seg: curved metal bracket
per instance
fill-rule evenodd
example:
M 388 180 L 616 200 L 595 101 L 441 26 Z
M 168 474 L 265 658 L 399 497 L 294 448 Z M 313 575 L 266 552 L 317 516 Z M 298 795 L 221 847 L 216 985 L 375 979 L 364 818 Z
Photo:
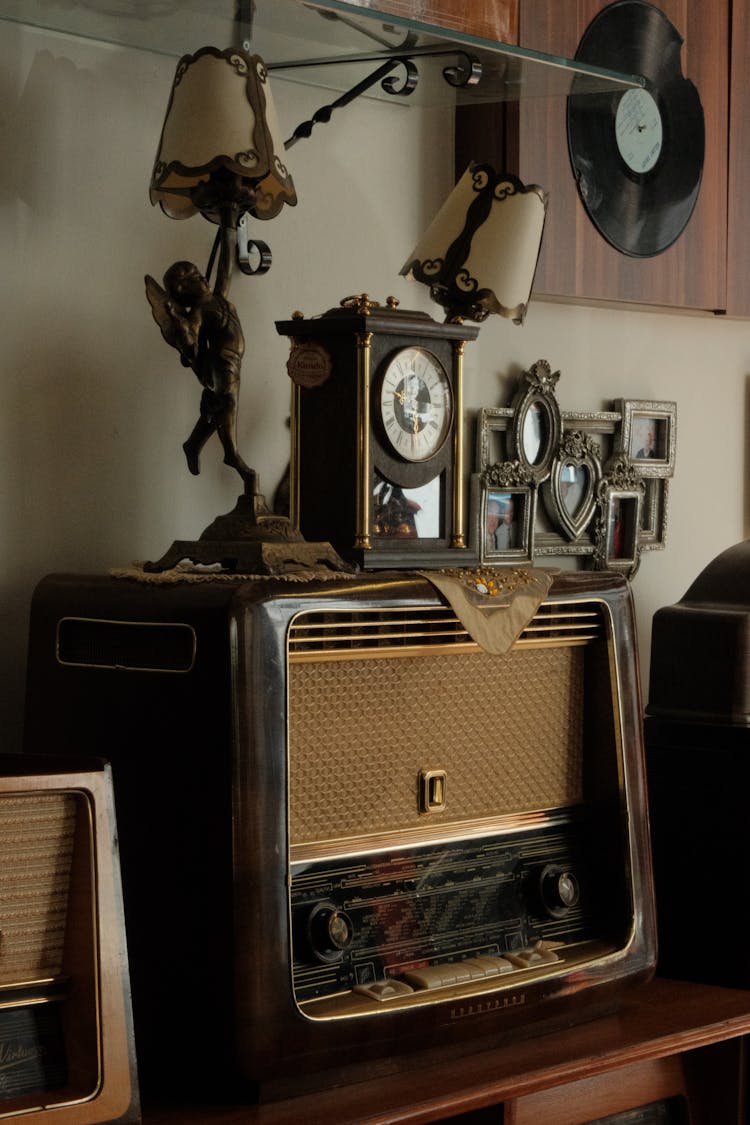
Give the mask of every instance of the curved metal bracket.
M 285 149 L 289 149 L 300 139 L 309 137 L 316 124 L 329 122 L 334 110 L 346 106 L 380 82 L 381 88 L 390 95 L 407 96 L 411 94 L 418 84 L 419 74 L 416 66 L 410 58 L 395 57 L 388 60 L 376 69 L 373 73 L 346 92 L 333 102 L 318 109 L 310 119 L 297 126 L 292 135 L 285 143 Z M 404 66 L 405 75 L 400 84 L 397 76 L 390 73 L 398 66 Z
M 457 52 L 463 59 L 465 63 L 443 68 L 443 77 L 448 84 L 456 88 L 460 88 L 478 85 L 483 76 L 483 69 L 482 64 L 476 57 L 464 52 Z
M 249 239 L 247 225 L 248 216 L 245 212 L 240 218 L 237 224 L 237 264 L 241 272 L 250 276 L 257 276 L 268 272 L 272 263 L 272 255 L 269 247 L 264 241 Z

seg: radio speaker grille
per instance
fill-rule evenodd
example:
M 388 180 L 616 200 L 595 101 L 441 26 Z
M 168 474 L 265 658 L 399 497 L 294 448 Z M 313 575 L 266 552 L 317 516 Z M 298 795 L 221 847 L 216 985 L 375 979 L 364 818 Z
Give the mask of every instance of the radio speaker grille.
M 0 986 L 56 977 L 61 973 L 67 915 L 70 873 L 76 825 L 77 799 L 72 793 L 21 795 L 3 798 L 0 802 L 0 853 L 4 857 L 0 869 Z
M 578 804 L 582 800 L 583 647 L 569 645 L 519 648 L 502 657 L 478 650 L 403 655 L 397 659 L 374 659 L 352 653 L 350 658 L 291 662 L 289 672 L 290 842 L 295 845 L 422 827 L 426 821 L 418 806 L 418 779 L 421 770 L 444 770 L 447 776 L 446 809 L 438 815 L 442 824 Z

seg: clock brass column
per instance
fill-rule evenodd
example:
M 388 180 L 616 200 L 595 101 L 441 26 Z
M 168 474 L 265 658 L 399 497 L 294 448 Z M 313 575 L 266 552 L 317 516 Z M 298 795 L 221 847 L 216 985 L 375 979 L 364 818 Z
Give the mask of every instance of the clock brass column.
M 463 426 L 462 422 L 454 427 L 454 477 L 453 500 L 454 509 L 451 545 L 455 548 L 464 548 L 466 544 L 465 534 L 463 477 L 464 473 L 463 440 Z M 462 339 L 454 342 L 456 382 L 454 393 L 457 419 L 462 420 L 463 416 L 463 358 L 465 343 Z
M 372 334 L 368 331 L 357 336 L 357 427 L 358 461 L 361 469 L 356 478 L 356 518 L 354 544 L 355 549 L 369 550 L 372 546 L 371 540 L 372 524 L 372 507 L 370 502 L 369 483 L 371 474 L 370 419 L 370 367 Z

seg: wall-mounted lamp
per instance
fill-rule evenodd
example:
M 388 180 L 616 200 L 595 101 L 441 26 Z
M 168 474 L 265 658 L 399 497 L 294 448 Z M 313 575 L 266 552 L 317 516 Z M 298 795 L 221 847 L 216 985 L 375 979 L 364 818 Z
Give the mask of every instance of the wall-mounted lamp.
M 400 272 L 430 286 L 431 297 L 445 309 L 448 322 L 466 319 L 481 321 L 492 313 L 508 317 L 518 324 L 524 321 L 540 250 L 547 205 L 547 194 L 536 185 L 525 186 L 516 176 L 497 172 L 487 164 L 472 164 L 468 168 L 407 260 Z

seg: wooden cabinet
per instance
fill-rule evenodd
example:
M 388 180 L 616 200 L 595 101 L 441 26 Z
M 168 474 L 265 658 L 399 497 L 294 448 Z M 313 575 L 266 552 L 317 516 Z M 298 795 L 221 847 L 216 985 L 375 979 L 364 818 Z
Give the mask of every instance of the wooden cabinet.
M 745 201 L 750 191 L 750 104 L 746 68 L 750 55 L 750 5 L 747 0 L 654 0 L 684 37 L 682 71 L 697 86 L 704 109 L 706 146 L 702 184 L 697 206 L 686 230 L 671 248 L 651 259 L 631 259 L 612 249 L 592 224 L 578 196 L 567 152 L 566 99 L 529 99 L 511 107 L 504 104 L 458 110 L 456 171 L 461 172 L 470 159 L 486 160 L 518 173 L 524 181 L 541 183 L 550 193 L 549 218 L 535 284 L 535 294 L 591 301 L 602 300 L 721 312 L 731 316 L 750 317 L 750 243 L 746 231 Z M 608 0 L 519 0 L 517 43 L 524 47 L 572 58 L 586 26 Z M 497 39 L 512 35 L 513 21 L 485 7 L 476 23 L 474 8 L 461 27 L 478 35 L 494 34 Z M 433 4 L 449 4 L 452 0 L 433 0 Z
M 439 26 L 493 40 L 510 43 L 518 43 L 518 12 L 520 0 L 471 0 L 470 4 L 463 0 L 350 0 L 359 6 Z
M 734 0 L 731 6 L 731 80 L 730 93 L 727 261 L 727 313 L 736 316 L 750 317 L 750 240 L 747 235 L 747 222 L 745 212 L 745 201 L 750 190 L 750 96 L 747 78 L 747 66 L 750 59 L 750 6 L 747 0 Z
M 422 1061 L 400 1074 L 380 1074 L 364 1082 L 260 1106 L 189 1105 L 144 1108 L 144 1125 L 297 1125 L 330 1122 L 342 1125 L 422 1125 L 435 1122 L 457 1125 L 579 1125 L 655 1102 L 671 1100 L 690 1116 L 663 1118 L 664 1122 L 689 1121 L 690 1125 L 739 1125 L 744 1122 L 746 1053 L 750 1022 L 750 992 L 658 980 L 635 989 L 619 1012 L 581 1025 L 436 1064 Z
M 464 165 L 475 150 L 481 159 L 497 159 L 527 182 L 540 183 L 549 193 L 548 217 L 535 284 L 535 294 L 586 300 L 620 301 L 688 309 L 740 311 L 740 286 L 749 288 L 743 304 L 750 313 L 750 283 L 745 265 L 750 256 L 735 231 L 743 180 L 733 193 L 730 231 L 733 292 L 727 295 L 728 70 L 730 17 L 728 0 L 657 0 L 658 5 L 683 36 L 682 73 L 698 87 L 705 117 L 705 155 L 702 182 L 695 210 L 684 232 L 668 250 L 650 258 L 637 258 L 620 253 L 608 243 L 591 221 L 579 197 L 568 153 L 565 98 L 521 100 L 512 118 L 509 148 L 503 149 L 497 144 L 497 123 L 488 123 L 487 111 L 470 111 L 457 126 L 457 164 Z M 608 4 L 602 0 L 523 0 L 520 9 L 519 43 L 524 47 L 573 58 L 582 35 L 595 15 Z M 734 140 L 750 128 L 744 116 L 735 119 Z

